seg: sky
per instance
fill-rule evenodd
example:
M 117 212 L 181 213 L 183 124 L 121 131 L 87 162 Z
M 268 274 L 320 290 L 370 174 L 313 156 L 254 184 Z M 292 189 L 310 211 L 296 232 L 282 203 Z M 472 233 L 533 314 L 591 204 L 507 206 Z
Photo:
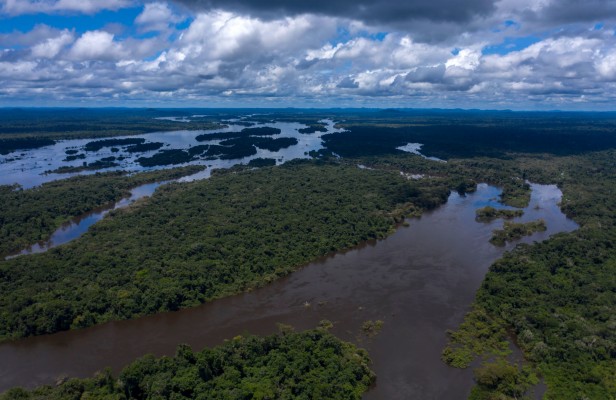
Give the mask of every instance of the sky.
M 0 0 L 0 106 L 243 107 L 367 107 L 468 108 L 530 110 L 616 110 L 616 0 L 185 0 L 163 1 L 123 0 Z

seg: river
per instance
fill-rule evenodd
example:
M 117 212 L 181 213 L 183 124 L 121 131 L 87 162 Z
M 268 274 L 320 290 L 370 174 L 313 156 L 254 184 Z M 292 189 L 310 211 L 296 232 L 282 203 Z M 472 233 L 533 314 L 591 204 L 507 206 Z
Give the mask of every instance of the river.
M 464 196 L 452 193 L 446 204 L 418 218 L 408 220 L 409 227 L 402 226 L 388 238 L 317 260 L 288 276 L 257 290 L 215 301 L 192 309 L 159 314 L 134 320 L 114 322 L 80 330 L 24 339 L 0 345 L 0 392 L 16 385 L 31 386 L 55 382 L 59 376 L 89 376 L 108 365 L 117 371 L 132 360 L 147 353 L 172 355 L 179 343 L 187 343 L 195 349 L 216 345 L 239 334 L 267 334 L 277 331 L 277 323 L 289 324 L 299 329 L 314 328 L 322 318 L 334 322 L 333 333 L 366 348 L 372 357 L 378 383 L 365 395 L 366 399 L 466 399 L 472 385 L 472 371 L 451 368 L 440 362 L 440 353 L 446 342 L 446 330 L 454 328 L 462 321 L 489 266 L 513 245 L 501 248 L 490 245 L 491 231 L 503 225 L 501 220 L 487 224 L 475 222 L 475 210 L 486 205 L 500 207 L 496 200 L 500 189 L 482 184 L 475 193 Z M 544 218 L 548 229 L 522 240 L 526 242 L 545 239 L 554 233 L 576 229 L 577 225 L 562 214 L 558 206 L 561 194 L 555 185 L 533 185 L 532 198 L 521 221 Z M 361 333 L 362 322 L 380 319 L 385 322 L 380 333 L 372 339 Z

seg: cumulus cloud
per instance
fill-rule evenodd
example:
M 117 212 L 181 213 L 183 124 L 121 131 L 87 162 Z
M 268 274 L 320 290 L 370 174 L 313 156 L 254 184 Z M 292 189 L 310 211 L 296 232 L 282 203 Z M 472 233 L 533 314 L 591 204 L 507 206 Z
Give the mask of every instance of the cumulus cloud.
M 143 31 L 163 31 L 169 28 L 170 25 L 180 22 L 181 18 L 173 12 L 167 3 L 157 2 L 145 4 L 143 11 L 135 18 L 135 24 L 139 25 Z
M 379 2 L 335 2 L 295 2 L 269 1 L 259 10 L 256 2 L 233 0 L 223 3 L 214 1 L 188 4 L 196 11 L 186 20 L 185 10 L 161 1 L 144 3 L 134 22 L 136 30 L 100 28 L 83 32 L 69 26 L 60 29 L 40 24 L 29 31 L 0 34 L 0 101 L 5 104 L 20 98 L 60 100 L 121 102 L 139 104 L 155 102 L 200 105 L 216 104 L 289 105 L 374 105 L 427 107 L 564 108 L 592 104 L 608 104 L 616 98 L 616 37 L 612 28 L 596 28 L 591 14 L 575 20 L 557 13 L 555 0 L 501 0 L 496 3 L 480 1 L 467 3 L 468 9 L 455 16 L 436 9 L 449 3 L 444 0 L 390 3 L 390 10 L 373 10 Z M 47 5 L 62 6 L 68 11 L 69 0 L 41 1 Z M 426 31 L 441 29 L 440 40 L 427 40 Z M 610 18 L 610 3 L 592 0 Z M 572 20 L 559 28 L 551 29 L 561 21 Z M 91 2 L 83 0 L 83 13 Z M 121 0 L 110 0 L 106 4 L 112 6 Z M 536 34 L 531 41 L 518 40 Z M 415 22 L 397 25 L 402 20 Z M 36 2 L 25 0 L 25 6 Z
M 74 41 L 74 35 L 67 30 L 63 30 L 57 37 L 48 38 L 41 42 L 33 46 L 31 50 L 32 56 L 36 58 L 53 58 L 58 55 L 59 52 Z
M 76 40 L 71 49 L 69 55 L 70 58 L 78 61 L 112 60 L 120 57 L 124 52 L 120 43 L 115 42 L 113 34 L 103 31 L 88 31 Z

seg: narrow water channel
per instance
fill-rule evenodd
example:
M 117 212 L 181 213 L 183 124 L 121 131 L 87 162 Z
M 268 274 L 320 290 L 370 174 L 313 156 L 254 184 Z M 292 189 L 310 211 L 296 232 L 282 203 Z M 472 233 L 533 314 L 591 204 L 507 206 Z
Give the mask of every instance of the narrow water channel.
M 19 256 L 44 252 L 50 249 L 69 242 L 78 238 L 85 234 L 92 225 L 100 220 L 109 212 L 113 210 L 123 208 L 142 198 L 151 196 L 158 187 L 168 182 L 164 181 L 141 185 L 132 189 L 129 196 L 117 202 L 95 209 L 64 224 L 53 233 L 49 240 L 36 243 L 17 253 L 7 256 L 6 259 L 10 259 Z
M 466 399 L 472 385 L 472 371 L 449 368 L 440 361 L 440 353 L 446 342 L 446 330 L 455 328 L 464 316 L 490 264 L 514 245 L 499 249 L 488 242 L 492 231 L 502 225 L 502 220 L 487 224 L 475 222 L 475 210 L 486 205 L 499 206 L 496 200 L 500 190 L 487 185 L 479 185 L 477 192 L 463 197 L 453 192 L 445 205 L 416 219 L 409 219 L 409 227 L 401 227 L 387 239 L 372 243 L 313 262 L 300 270 L 261 289 L 223 299 L 191 309 L 161 314 L 129 321 L 114 322 L 86 329 L 20 340 L 0 345 L 0 391 L 19 385 L 30 387 L 53 382 L 60 376 L 89 376 L 108 365 L 117 371 L 136 358 L 147 353 L 172 355 L 178 343 L 187 343 L 195 349 L 216 345 L 239 334 L 267 334 L 277 331 L 277 323 L 291 324 L 298 329 L 313 328 L 323 318 L 334 323 L 333 333 L 366 348 L 370 353 L 377 376 L 376 386 L 365 395 L 366 399 Z M 558 207 L 560 192 L 555 186 L 533 185 L 531 204 L 526 209 L 522 221 L 544 218 L 549 230 L 527 237 L 524 241 L 542 240 L 555 233 L 577 229 L 576 224 L 564 216 Z M 375 338 L 367 338 L 361 334 L 361 325 L 365 320 L 384 320 L 383 329 Z

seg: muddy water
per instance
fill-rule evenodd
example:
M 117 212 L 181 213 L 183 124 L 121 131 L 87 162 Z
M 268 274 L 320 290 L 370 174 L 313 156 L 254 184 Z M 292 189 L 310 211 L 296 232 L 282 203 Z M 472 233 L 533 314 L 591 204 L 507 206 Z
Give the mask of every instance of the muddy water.
M 478 191 L 465 197 L 453 193 L 446 205 L 417 219 L 410 219 L 410 227 L 402 227 L 386 239 L 317 261 L 286 277 L 261 289 L 217 301 L 192 309 L 152 316 L 130 321 L 114 322 L 87 329 L 27 339 L 0 345 L 0 391 L 16 385 L 32 386 L 52 382 L 59 376 L 88 376 L 108 365 L 116 370 L 145 353 L 172 354 L 178 343 L 188 343 L 196 349 L 221 343 L 225 339 L 244 333 L 264 334 L 276 332 L 278 322 L 293 325 L 298 329 L 313 328 L 321 318 L 334 322 L 333 333 L 368 349 L 373 360 L 373 368 L 378 377 L 376 386 L 365 396 L 369 399 L 465 399 L 472 385 L 472 372 L 447 367 L 440 360 L 440 352 L 446 341 L 445 330 L 454 328 L 462 319 L 489 265 L 512 246 L 497 248 L 488 243 L 492 231 L 503 223 L 480 224 L 474 221 L 475 209 L 487 205 L 497 206 L 498 189 L 481 184 Z M 549 230 L 530 237 L 524 241 L 541 240 L 556 232 L 573 230 L 577 227 L 561 213 L 557 206 L 561 194 L 556 187 L 533 185 L 533 198 L 522 221 L 543 217 Z M 384 320 L 382 332 L 372 339 L 362 336 L 360 327 L 364 320 Z

